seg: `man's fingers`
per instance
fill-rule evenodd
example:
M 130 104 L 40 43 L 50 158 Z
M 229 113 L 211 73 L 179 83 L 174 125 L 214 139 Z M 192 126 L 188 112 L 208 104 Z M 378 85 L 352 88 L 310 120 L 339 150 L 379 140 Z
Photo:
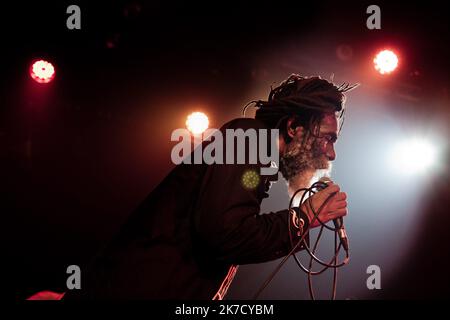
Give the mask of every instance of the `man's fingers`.
M 345 200 L 347 199 L 347 194 L 344 192 L 338 192 L 334 197 L 334 198 L 336 201 Z
M 330 219 L 333 219 L 341 217 L 346 216 L 348 212 L 348 210 L 345 206 L 345 208 L 338 209 L 331 214 L 332 218 Z
M 327 188 L 324 189 L 323 192 L 330 195 L 334 193 L 335 193 L 339 192 L 340 188 L 337 184 L 331 183 L 330 183 Z
M 341 201 L 337 201 L 335 202 L 330 206 L 330 210 L 333 211 L 337 210 L 338 209 L 346 208 L 347 206 L 347 201 L 343 200 Z
M 333 202 L 329 204 L 328 209 L 328 215 L 333 214 L 334 214 L 334 212 L 340 209 L 346 208 L 347 206 L 347 202 L 344 200 L 340 201 L 333 201 Z

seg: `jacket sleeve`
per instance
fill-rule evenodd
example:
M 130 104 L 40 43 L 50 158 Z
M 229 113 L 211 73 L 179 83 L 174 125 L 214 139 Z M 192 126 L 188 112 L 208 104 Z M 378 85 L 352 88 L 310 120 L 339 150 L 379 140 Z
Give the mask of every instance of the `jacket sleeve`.
M 293 225 L 290 212 L 286 209 L 275 213 L 260 214 L 260 205 L 262 198 L 266 197 L 264 181 L 265 176 L 259 176 L 259 165 L 223 165 L 210 165 L 204 177 L 204 182 L 197 204 L 195 222 L 196 231 L 202 242 L 208 249 L 212 257 L 219 262 L 234 264 L 245 264 L 265 262 L 285 256 L 292 248 L 290 239 L 291 235 L 294 245 L 300 240 L 301 230 Z M 245 185 L 243 176 L 249 172 L 256 173 L 259 178 L 259 185 L 255 188 L 250 188 Z M 307 230 L 309 223 L 307 216 L 295 207 L 297 213 L 304 223 L 303 230 Z M 310 240 L 305 236 L 306 242 Z

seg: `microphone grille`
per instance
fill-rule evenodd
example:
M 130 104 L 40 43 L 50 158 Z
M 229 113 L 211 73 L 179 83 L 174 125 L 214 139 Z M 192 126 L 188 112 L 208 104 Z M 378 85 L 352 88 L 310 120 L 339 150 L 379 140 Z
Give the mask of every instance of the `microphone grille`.
M 323 183 L 326 183 L 327 184 L 332 182 L 331 178 L 327 176 L 324 176 L 320 178 L 319 181 Z

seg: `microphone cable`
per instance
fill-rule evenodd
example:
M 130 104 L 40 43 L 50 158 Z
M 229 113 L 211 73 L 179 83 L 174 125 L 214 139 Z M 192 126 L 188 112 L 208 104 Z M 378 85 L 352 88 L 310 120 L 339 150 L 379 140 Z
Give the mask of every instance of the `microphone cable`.
M 333 268 L 333 282 L 331 299 L 335 300 L 336 296 L 337 280 L 337 269 L 349 263 L 349 249 L 344 247 L 346 255 L 345 259 L 341 263 L 337 263 L 340 250 L 342 246 L 342 240 L 337 246 L 338 231 L 343 228 L 343 224 L 339 227 L 331 227 L 321 221 L 318 217 L 321 211 L 334 195 L 333 193 L 324 201 L 316 212 L 312 204 L 311 196 L 327 187 L 326 183 L 322 181 L 317 181 L 309 188 L 299 188 L 292 196 L 289 203 L 289 212 L 295 212 L 292 208 L 293 201 L 299 192 L 303 192 L 300 202 L 300 206 L 304 201 L 307 194 L 308 196 L 307 201 L 310 208 L 314 215 L 308 227 L 303 233 L 295 245 L 290 232 L 290 238 L 291 250 L 277 266 L 258 290 L 252 298 L 256 300 L 265 288 L 266 288 L 288 259 L 292 255 L 300 269 L 308 274 L 308 287 L 311 300 L 315 300 L 315 296 L 312 283 L 312 276 L 321 274 L 329 268 Z M 329 262 L 324 262 L 316 256 L 316 251 L 322 235 L 324 228 L 334 232 L 334 255 Z M 317 238 L 312 249 L 306 243 L 305 238 L 311 228 L 311 225 L 317 220 L 321 225 Z M 302 243 L 310 257 L 308 269 L 302 264 L 296 255 L 297 250 Z M 312 270 L 313 261 L 323 266 L 322 270 L 316 271 Z M 289 233 L 291 229 L 291 218 L 289 214 L 288 221 Z

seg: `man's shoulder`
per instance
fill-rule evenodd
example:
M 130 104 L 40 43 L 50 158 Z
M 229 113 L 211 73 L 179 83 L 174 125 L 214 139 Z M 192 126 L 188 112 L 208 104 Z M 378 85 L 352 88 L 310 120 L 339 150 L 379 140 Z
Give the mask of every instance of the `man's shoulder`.
M 250 129 L 268 129 L 268 127 L 262 122 L 253 118 L 236 118 L 224 124 L 221 128 L 221 130 L 230 129 L 241 129 L 245 130 Z

